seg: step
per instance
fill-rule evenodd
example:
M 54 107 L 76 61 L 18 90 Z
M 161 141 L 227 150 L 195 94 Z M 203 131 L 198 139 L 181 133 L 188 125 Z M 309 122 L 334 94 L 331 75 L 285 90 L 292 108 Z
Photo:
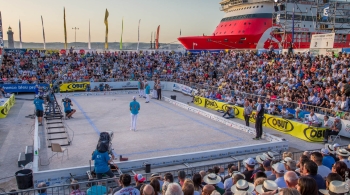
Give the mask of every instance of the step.
M 26 146 L 25 154 L 25 158 L 27 162 L 32 162 L 33 160 L 34 147 L 32 146 Z
M 20 152 L 22 153 L 19 153 L 18 162 L 18 167 L 21 167 L 26 165 L 27 164 L 26 161 L 26 157 L 24 152 Z

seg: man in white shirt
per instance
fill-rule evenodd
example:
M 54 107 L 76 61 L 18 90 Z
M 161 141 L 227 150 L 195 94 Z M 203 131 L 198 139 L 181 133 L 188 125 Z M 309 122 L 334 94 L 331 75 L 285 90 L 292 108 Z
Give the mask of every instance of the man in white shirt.
M 322 153 L 326 154 L 327 153 L 328 155 L 328 150 L 327 150 L 324 148 L 322 148 L 320 153 L 318 152 L 313 152 L 310 157 L 312 161 L 313 161 L 317 164 L 318 168 L 317 174 L 321 175 L 323 177 L 321 178 L 326 178 L 331 171 L 330 169 L 322 164 L 323 157 L 321 153 Z
M 308 122 L 312 124 L 311 125 L 317 126 L 321 124 L 320 123 L 317 117 L 314 113 L 314 111 L 311 111 L 309 117 L 308 118 Z
M 324 116 L 323 126 L 326 127 L 330 128 L 331 126 L 331 121 L 329 121 L 329 117 L 328 116 Z

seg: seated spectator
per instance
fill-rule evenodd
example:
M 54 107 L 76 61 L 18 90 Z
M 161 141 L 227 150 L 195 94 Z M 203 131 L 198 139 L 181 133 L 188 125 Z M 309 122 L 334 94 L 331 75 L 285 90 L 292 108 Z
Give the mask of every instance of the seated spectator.
M 265 180 L 262 185 L 259 185 L 255 187 L 256 192 L 259 194 L 264 194 L 265 192 L 269 192 L 273 191 L 278 190 L 279 187 L 278 186 L 276 182 L 269 180 Z
M 37 187 L 38 189 L 37 188 L 38 194 L 39 195 L 47 195 L 46 191 L 47 191 L 46 187 L 47 187 L 46 183 L 42 182 L 40 183 L 39 183 Z
M 143 184 L 143 186 L 144 186 L 142 190 L 142 194 L 140 195 L 156 195 L 154 188 L 150 185 L 148 183 L 147 185 Z M 132 192 L 128 193 L 131 194 L 132 194 Z
M 234 171 L 238 171 L 237 165 L 236 167 L 234 164 L 228 164 L 227 170 L 228 168 L 228 175 L 224 177 L 224 181 L 227 179 L 232 178 L 232 174 Z
M 319 121 L 319 120 L 313 111 L 311 111 L 308 118 L 307 119 L 307 120 L 311 126 L 317 126 L 317 127 L 321 125 L 322 125 Z
M 100 183 L 96 183 L 94 182 L 90 184 L 92 185 L 87 191 L 87 195 L 103 195 L 109 193 L 110 193 L 110 189 L 109 191 L 106 186 L 100 185 L 98 184 Z
M 277 185 L 279 188 L 283 188 L 287 187 L 287 186 L 284 180 L 284 173 L 286 172 L 285 167 L 283 163 L 274 163 L 276 164 L 272 165 L 273 174 L 276 175 L 276 179 L 275 181 Z
M 178 171 L 178 181 L 180 182 L 177 182 L 181 185 L 179 186 L 182 186 L 186 178 L 186 174 L 185 171 L 181 170 L 182 171 Z
M 279 195 L 300 195 L 299 191 L 297 189 L 293 188 L 282 188 L 284 189 L 280 189 L 279 193 L 280 191 Z
M 232 107 L 228 106 L 227 105 L 227 110 L 222 117 L 227 118 L 225 119 L 235 118 L 234 109 Z M 224 117 L 227 115 L 228 115 L 228 117 Z
M 339 159 L 339 161 L 343 162 L 348 166 L 346 167 L 350 169 L 350 160 L 347 158 L 350 156 L 350 152 L 345 149 L 340 148 L 340 149 L 337 150 L 336 153 Z
M 120 180 L 122 185 L 122 189 L 121 189 L 114 194 L 115 195 L 131 195 L 129 194 L 136 195 L 140 195 L 140 191 L 138 189 L 131 186 L 130 187 L 131 181 L 131 176 L 128 174 L 123 174 L 120 176 Z M 103 192 L 106 193 L 106 192 L 107 191 Z M 88 194 L 89 195 L 89 191 Z
M 328 190 L 324 189 L 320 189 L 319 192 L 325 195 L 344 195 L 348 193 L 349 191 L 349 184 L 345 182 L 335 180 L 335 181 L 330 182 Z
M 299 178 L 298 181 L 297 186 L 296 184 L 297 189 L 301 195 L 318 195 L 318 189 L 319 189 L 314 178 L 308 177 L 303 176 Z
M 195 173 L 192 178 L 193 183 L 194 187 L 195 193 L 201 194 L 203 189 L 203 187 L 201 183 L 202 179 L 201 175 L 197 173 Z
M 253 181 L 253 178 L 252 178 L 254 170 L 256 163 L 256 162 L 253 158 L 249 158 L 245 160 L 244 159 L 243 163 L 246 169 L 243 173 L 243 176 L 244 174 L 246 180 L 250 183 L 254 182 Z
M 214 190 L 215 192 L 215 187 L 212 185 L 205 185 L 203 188 L 202 194 L 200 195 L 211 195 Z M 168 195 L 175 195 L 173 194 L 165 194 Z
M 259 171 L 265 171 L 264 166 L 263 168 L 263 164 L 266 159 L 267 158 L 263 155 L 257 155 L 255 159 L 259 166 L 260 167 L 256 168 L 254 172 L 253 173 L 253 174 Z
M 343 179 L 341 180 L 345 181 L 345 177 L 346 171 L 348 171 L 347 165 L 343 162 L 341 161 L 337 161 L 332 167 L 332 173 L 336 173 L 340 175 Z
M 143 174 L 136 174 L 134 175 L 134 179 L 136 183 L 136 184 L 135 188 L 139 190 L 140 190 L 141 187 L 146 179 L 141 175 Z
M 342 181 L 343 181 L 343 179 L 339 174 L 335 173 L 331 173 L 327 176 L 326 181 L 326 189 L 329 189 L 329 183 L 335 180 Z
M 214 173 L 210 173 L 206 175 L 203 179 L 203 181 L 207 184 L 212 185 L 214 186 L 216 191 L 217 191 L 221 194 L 225 193 L 224 192 L 224 187 L 222 183 L 221 182 L 221 180 L 222 180 L 220 176 L 219 176 Z M 219 188 L 220 184 L 221 183 L 222 185 L 222 189 L 220 186 Z
M 305 176 L 312 178 L 316 181 L 317 187 L 320 189 L 325 189 L 325 182 L 323 178 L 318 173 L 317 175 L 318 168 L 317 164 L 315 162 L 311 161 L 308 161 L 304 163 L 303 171 L 302 175 Z
M 224 184 L 224 188 L 225 190 L 230 189 L 233 185 L 237 183 L 237 181 L 241 179 L 245 179 L 245 176 L 241 173 L 237 171 L 234 171 L 232 174 L 231 178 L 225 180 Z
M 72 192 L 71 190 L 70 195 L 85 195 L 85 192 L 84 192 L 79 189 L 79 186 L 78 181 L 74 180 L 71 182 L 71 186 Z
M 317 174 L 321 175 L 322 178 L 326 178 L 331 171 L 330 169 L 322 164 L 323 158 L 322 154 L 318 152 L 313 152 L 310 159 L 317 164 L 318 168 Z M 326 149 L 323 148 L 321 151 L 321 152 L 326 153 L 328 152 L 328 149 L 327 152 L 325 151 Z
M 329 150 L 325 148 L 323 148 L 322 150 L 321 148 L 321 153 L 323 157 L 322 162 L 322 164 L 331 170 L 332 167 L 335 162 L 334 158 L 330 156 Z
M 195 193 L 194 186 L 192 180 L 188 179 L 186 179 L 182 186 L 182 190 L 184 195 L 196 195 L 200 195 L 197 191 L 196 194 Z
M 265 160 L 263 163 L 263 167 L 265 171 L 264 171 L 267 177 L 271 176 L 272 174 L 271 161 L 269 160 Z
M 340 117 L 336 117 L 333 124 L 329 130 L 328 128 L 325 132 L 324 137 L 324 143 L 328 143 L 329 136 L 334 135 L 338 135 L 342 128 L 342 126 L 341 122 Z
M 298 183 L 299 176 L 295 173 L 297 172 L 291 171 L 287 171 L 284 175 L 284 180 L 288 188 L 296 188 L 296 186 Z
M 158 178 L 154 177 L 152 177 L 150 183 L 150 184 L 153 188 L 155 193 L 155 195 L 161 195 L 161 191 L 160 184 L 158 180 Z M 142 195 L 141 188 L 140 190 L 140 194 Z
M 254 186 L 253 184 L 246 181 L 247 180 L 240 179 L 242 180 L 238 180 L 236 184 L 231 187 L 231 191 L 233 194 L 237 194 L 237 192 L 242 191 L 246 192 L 250 192 L 250 193 L 254 191 Z

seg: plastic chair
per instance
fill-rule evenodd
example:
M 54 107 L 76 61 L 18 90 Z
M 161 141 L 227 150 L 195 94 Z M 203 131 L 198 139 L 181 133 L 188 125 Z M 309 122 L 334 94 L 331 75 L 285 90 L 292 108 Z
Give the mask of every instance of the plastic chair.
M 53 156 L 57 154 L 57 158 L 58 157 L 58 153 L 62 153 L 62 159 L 63 161 L 64 152 L 67 151 L 67 159 L 69 159 L 68 150 L 68 148 L 63 147 L 62 148 L 60 144 L 55 143 L 51 143 L 51 150 L 52 152 L 56 152 Z

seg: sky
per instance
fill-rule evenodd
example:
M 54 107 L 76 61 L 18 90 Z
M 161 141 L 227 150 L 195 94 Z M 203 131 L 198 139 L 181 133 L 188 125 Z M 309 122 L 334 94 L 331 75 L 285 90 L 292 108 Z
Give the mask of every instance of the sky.
M 41 16 L 43 16 L 45 32 L 46 42 L 64 42 L 63 13 L 64 6 L 66 10 L 66 17 L 68 42 L 74 42 L 74 27 L 78 27 L 76 38 L 76 42 L 88 42 L 88 27 L 90 19 L 91 31 L 91 42 L 104 42 L 105 27 L 104 22 L 104 18 L 106 7 L 109 12 L 108 20 L 109 24 L 109 42 L 119 42 L 121 34 L 122 18 L 124 18 L 124 25 L 123 42 L 137 42 L 137 32 L 139 19 L 141 19 L 140 34 L 140 42 L 149 42 L 151 38 L 151 32 L 156 30 L 158 25 L 160 25 L 160 42 L 165 43 L 176 43 L 181 28 L 182 36 L 189 36 L 206 34 L 207 35 L 211 34 L 222 18 L 224 13 L 219 10 L 219 4 L 220 0 L 60 0 L 56 1 L 52 0 L 0 0 L 0 10 L 2 15 L 3 27 L 5 33 L 10 25 L 14 33 L 15 42 L 19 40 L 19 20 L 21 20 L 22 36 L 22 42 L 42 42 Z M 7 33 L 3 38 L 7 41 Z

